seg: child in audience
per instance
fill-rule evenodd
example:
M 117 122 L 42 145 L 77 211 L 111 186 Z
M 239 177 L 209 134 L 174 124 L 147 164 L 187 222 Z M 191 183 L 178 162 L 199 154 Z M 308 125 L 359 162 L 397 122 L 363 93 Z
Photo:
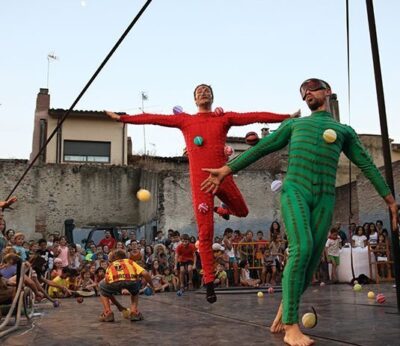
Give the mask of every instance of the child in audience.
M 362 226 L 358 226 L 356 230 L 356 235 L 355 233 L 352 237 L 352 246 L 355 247 L 359 247 L 363 248 L 365 247 L 367 242 L 367 238 L 364 233 L 364 229 Z
M 336 228 L 332 228 L 330 232 L 330 234 L 326 243 L 325 248 L 328 262 L 332 264 L 331 279 L 332 283 L 336 283 L 338 282 L 337 273 L 337 268 L 340 264 L 340 253 L 341 239 L 338 235 L 338 231 Z
M 14 243 L 15 245 L 13 246 L 16 251 L 16 252 L 23 262 L 24 261 L 28 260 L 29 249 L 28 251 L 23 245 L 25 242 L 25 237 L 23 233 L 19 232 L 20 233 L 16 233 L 14 237 Z
M 241 268 L 240 271 L 240 284 L 243 286 L 258 287 L 260 283 L 260 280 L 258 279 L 254 279 L 250 278 L 249 264 L 247 260 L 241 260 L 239 266 Z
M 59 258 L 55 258 L 53 264 L 53 269 L 51 270 L 50 279 L 52 280 L 56 277 L 61 275 L 62 271 L 62 260 Z
M 271 253 L 271 249 L 267 246 L 264 251 L 264 253 L 262 259 L 262 266 L 261 278 L 262 284 L 269 284 L 274 285 L 276 284 L 275 280 L 276 270 L 276 262 L 275 260 L 276 256 L 275 256 Z
M 91 278 L 91 273 L 88 271 L 82 271 L 77 285 L 80 291 L 81 290 L 86 291 L 91 291 L 89 292 L 95 291 L 96 286 L 96 282 Z
M 169 283 L 165 280 L 163 276 L 160 272 L 159 269 L 159 264 L 157 260 L 154 260 L 152 264 L 151 277 L 155 292 L 164 292 L 166 288 L 170 287 L 169 286 Z
M 177 277 L 172 273 L 170 267 L 166 266 L 164 270 L 164 280 L 168 283 L 169 287 L 169 291 L 177 291 L 179 286 L 179 282 Z
M 226 287 L 227 285 L 227 274 L 223 265 L 219 263 L 218 262 L 215 274 L 215 278 L 214 283 L 215 287 Z
M 70 273 L 70 269 L 66 267 L 61 269 L 61 274 L 57 276 L 54 279 L 50 280 L 58 286 L 54 287 L 50 286 L 48 290 L 48 293 L 51 298 L 64 298 L 69 296 L 70 294 L 69 289 L 70 283 L 69 279 Z

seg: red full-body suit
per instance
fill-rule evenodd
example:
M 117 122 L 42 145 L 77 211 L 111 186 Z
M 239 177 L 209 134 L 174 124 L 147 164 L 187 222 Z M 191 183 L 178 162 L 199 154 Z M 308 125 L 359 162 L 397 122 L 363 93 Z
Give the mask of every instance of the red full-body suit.
M 213 212 L 214 208 L 214 198 L 212 194 L 201 191 L 200 185 L 208 176 L 207 172 L 202 171 L 202 168 L 217 168 L 222 166 L 228 161 L 224 151 L 227 133 L 231 126 L 241 126 L 256 123 L 271 123 L 280 122 L 291 116 L 288 114 L 284 115 L 265 112 L 240 113 L 230 112 L 219 114 L 212 112 L 201 112 L 194 115 L 183 113 L 175 115 L 144 114 L 136 115 L 124 115 L 120 117 L 120 122 L 136 124 L 150 124 L 176 128 L 180 129 L 184 136 L 189 160 L 193 205 L 198 227 L 199 248 L 204 274 L 204 284 L 211 283 L 214 279 L 213 253 L 212 247 L 214 232 Z M 228 175 L 220 186 L 216 195 L 228 208 L 233 215 L 244 218 L 248 213 L 248 209 L 242 196 L 232 177 Z M 201 146 L 194 143 L 194 138 L 199 136 L 204 140 Z M 208 207 L 200 210 L 199 205 Z

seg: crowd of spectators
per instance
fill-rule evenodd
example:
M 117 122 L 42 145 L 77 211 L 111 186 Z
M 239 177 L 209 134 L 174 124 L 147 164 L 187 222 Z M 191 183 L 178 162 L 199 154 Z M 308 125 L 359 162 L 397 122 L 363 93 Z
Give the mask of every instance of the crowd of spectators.
M 74 291 L 83 290 L 97 294 L 100 281 L 104 278 L 109 262 L 109 255 L 111 250 L 123 250 L 128 257 L 150 273 L 155 292 L 199 289 L 202 285 L 202 269 L 196 236 L 190 236 L 171 229 L 166 232 L 158 231 L 150 244 L 144 238 L 137 240 L 135 231 L 121 230 L 117 240 L 111 232 L 105 230 L 104 237 L 97 244 L 89 240 L 84 247 L 78 244 L 68 243 L 67 238 L 58 232 L 48 234 L 46 238 L 35 240 L 26 239 L 23 232 L 7 229 L 5 219 L 0 217 L 0 250 L 1 256 L 0 275 L 11 284 L 16 275 L 18 259 L 28 262 L 34 270 L 34 275 L 25 279 L 27 285 L 33 289 L 38 300 L 47 297 L 52 299 L 70 296 Z M 222 236 L 215 236 L 213 247 L 215 262 L 215 283 L 216 287 L 243 286 L 259 287 L 279 284 L 289 251 L 286 237 L 278 221 L 273 221 L 268 232 L 248 230 L 244 232 L 226 228 Z M 326 244 L 326 251 L 322 254 L 320 267 L 314 277 L 314 281 L 327 281 L 327 263 L 332 263 L 333 267 L 331 281 L 337 281 L 338 249 L 343 246 L 364 247 L 368 244 L 376 250 L 376 255 L 382 257 L 387 256 L 388 243 L 387 238 L 388 233 L 379 219 L 376 223 L 365 223 L 362 227 L 352 223 L 346 233 L 338 222 L 332 229 Z M 143 282 L 142 291 L 147 284 Z

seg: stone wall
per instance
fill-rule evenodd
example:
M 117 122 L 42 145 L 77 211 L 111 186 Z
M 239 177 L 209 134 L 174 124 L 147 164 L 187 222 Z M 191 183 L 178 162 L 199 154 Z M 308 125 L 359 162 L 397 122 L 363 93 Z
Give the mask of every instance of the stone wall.
M 383 220 L 385 227 L 389 228 L 389 213 L 385 203 L 382 198 L 378 195 L 370 182 L 360 173 L 357 180 L 357 185 L 359 204 L 359 218 L 361 223 L 375 221 L 379 219 Z M 397 202 L 400 203 L 400 160 L 392 164 L 393 172 L 394 188 Z M 385 175 L 384 168 L 380 168 L 381 172 L 384 177 Z
M 56 230 L 63 231 L 64 221 L 73 218 L 77 227 L 93 225 L 149 226 L 144 228 L 145 232 L 150 232 L 150 225 L 165 231 L 170 228 L 196 235 L 196 229 L 191 197 L 187 160 L 180 158 L 145 159 L 136 157 L 131 159 L 131 166 L 90 165 L 62 165 L 50 164 L 34 166 L 15 192 L 19 199 L 14 211 L 5 211 L 6 227 L 23 231 L 31 238 L 39 238 L 42 233 L 50 233 Z M 246 201 L 250 212 L 246 218 L 231 217 L 229 221 L 216 217 L 215 231 L 220 235 L 226 227 L 245 231 L 250 228 L 254 231 L 261 230 L 267 235 L 271 221 L 280 220 L 280 194 L 273 193 L 270 188 L 271 182 L 279 176 L 262 169 L 251 169 L 242 171 L 234 178 Z M 352 201 L 353 221 L 362 223 L 382 218 L 388 226 L 387 210 L 384 203 L 367 180 L 361 174 L 352 188 Z M 28 165 L 26 160 L 0 160 L 0 192 L 3 199 L 7 196 Z M 348 186 L 337 188 L 337 197 L 333 221 L 340 221 L 345 226 L 348 222 Z M 143 203 L 138 201 L 135 196 L 137 190 L 142 187 L 149 190 L 153 197 L 149 202 Z M 400 161 L 393 164 L 396 191 L 400 191 Z M 145 234 L 148 239 L 152 234 Z
M 146 187 L 154 196 L 158 195 L 159 174 L 128 166 L 72 165 L 47 164 L 39 166 L 34 166 L 17 189 L 15 193 L 19 200 L 13 211 L 6 211 L 7 227 L 23 231 L 28 234 L 52 232 L 56 230 L 62 231 L 65 219 L 74 219 L 76 226 L 93 225 L 141 225 L 156 217 L 158 197 L 146 203 L 141 203 L 135 198 L 135 194 L 139 187 Z M 0 160 L 0 173 L 2 178 L 0 182 L 0 193 L 5 199 L 27 166 L 27 162 L 22 160 Z

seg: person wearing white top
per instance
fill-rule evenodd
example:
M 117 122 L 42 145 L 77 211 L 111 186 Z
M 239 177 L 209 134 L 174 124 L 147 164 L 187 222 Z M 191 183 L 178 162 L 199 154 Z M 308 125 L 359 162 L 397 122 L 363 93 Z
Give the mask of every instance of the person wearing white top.
M 352 237 L 352 246 L 355 247 L 359 247 L 363 248 L 365 247 L 367 242 L 367 238 L 364 233 L 364 230 L 362 226 L 358 226 L 355 233 Z

